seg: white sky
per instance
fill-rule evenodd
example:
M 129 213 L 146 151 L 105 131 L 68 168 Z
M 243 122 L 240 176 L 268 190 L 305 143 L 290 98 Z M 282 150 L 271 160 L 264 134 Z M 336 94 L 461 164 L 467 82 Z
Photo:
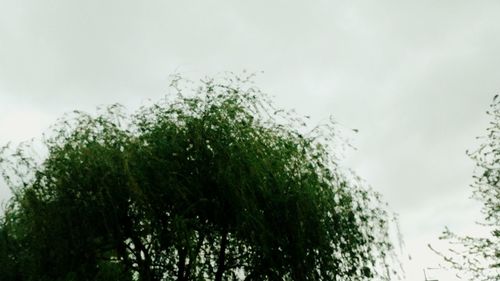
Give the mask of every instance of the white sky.
M 297 110 L 300 114 L 311 115 L 313 120 L 323 120 L 332 114 L 343 126 L 361 130 L 352 138 L 357 150 L 348 153 L 346 163 L 383 194 L 393 210 L 399 214 L 407 251 L 413 260 L 404 260 L 408 280 L 424 280 L 422 268 L 436 266 L 440 259 L 426 248 L 428 242 L 438 246 L 437 237 L 446 225 L 461 233 L 481 233 L 472 221 L 479 219 L 478 204 L 469 199 L 473 164 L 464 153 L 467 148 L 475 148 L 475 137 L 483 133 L 489 121 L 484 113 L 494 94 L 500 91 L 500 1 L 332 1 L 159 1 L 96 1 L 54 0 L 46 1 L 0 0 L 0 144 L 38 137 L 63 113 L 76 109 L 94 111 L 96 106 L 119 102 L 134 110 L 149 99 L 158 100 L 166 93 L 168 75 L 178 72 L 195 79 L 228 71 L 265 71 L 256 78 L 260 88 L 273 95 L 278 106 Z M 434 271 L 434 275 L 442 280 L 455 280 L 443 271 Z M 5 186 L 0 186 L 0 200 L 10 195 Z

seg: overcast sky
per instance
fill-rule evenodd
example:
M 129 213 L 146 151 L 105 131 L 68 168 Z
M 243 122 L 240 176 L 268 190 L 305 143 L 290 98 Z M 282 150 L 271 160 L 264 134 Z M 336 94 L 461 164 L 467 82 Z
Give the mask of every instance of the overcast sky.
M 478 204 L 469 199 L 473 165 L 464 152 L 476 144 L 475 137 L 483 133 L 489 121 L 485 113 L 494 94 L 500 92 L 500 1 L 343 1 L 186 1 L 150 1 L 0 0 L 0 144 L 37 137 L 65 112 L 77 109 L 93 112 L 98 105 L 120 102 L 133 111 L 149 99 L 157 100 L 166 94 L 168 76 L 177 72 L 194 79 L 229 71 L 264 71 L 257 78 L 257 84 L 264 91 L 274 96 L 278 106 L 297 110 L 299 114 L 311 115 L 313 120 L 324 120 L 331 115 L 345 127 L 360 130 L 351 140 L 358 149 L 347 153 L 345 162 L 382 194 L 393 210 L 399 214 L 407 252 L 413 259 L 404 258 L 407 280 L 424 280 L 422 268 L 436 266 L 440 259 L 427 249 L 427 243 L 440 246 L 437 237 L 446 225 L 460 233 L 481 233 L 472 221 L 479 219 Z M 453 280 L 447 272 L 438 270 L 433 273 L 443 280 Z M 0 199 L 9 198 L 8 188 L 0 185 Z

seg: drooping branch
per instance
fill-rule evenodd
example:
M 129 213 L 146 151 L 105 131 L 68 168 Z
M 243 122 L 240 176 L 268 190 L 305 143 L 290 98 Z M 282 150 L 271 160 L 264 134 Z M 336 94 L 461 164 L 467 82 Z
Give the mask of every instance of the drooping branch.
M 177 265 L 178 269 L 177 276 L 177 280 L 186 280 L 187 278 L 185 273 L 186 269 L 186 263 L 187 251 L 186 247 L 181 246 L 177 248 L 178 253 L 178 257 L 179 259 Z
M 228 239 L 228 232 L 225 228 L 222 232 L 220 247 L 218 258 L 218 262 L 217 271 L 215 275 L 215 281 L 221 281 L 225 270 L 225 266 L 226 250 Z
M 191 268 L 192 270 L 193 266 L 196 266 L 196 261 L 199 254 L 202 246 L 205 239 L 205 234 L 203 233 L 199 235 L 198 241 L 195 249 L 193 250 L 195 251 L 191 251 L 189 255 L 189 262 L 186 266 L 185 272 L 185 276 L 184 280 L 188 280 L 191 274 Z

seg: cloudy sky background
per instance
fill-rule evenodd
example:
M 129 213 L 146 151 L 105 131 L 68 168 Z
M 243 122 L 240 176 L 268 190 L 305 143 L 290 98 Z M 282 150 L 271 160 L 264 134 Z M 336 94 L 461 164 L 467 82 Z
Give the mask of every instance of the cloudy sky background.
M 346 128 L 356 128 L 360 133 L 350 136 L 357 149 L 347 153 L 345 162 L 382 194 L 393 210 L 399 214 L 407 252 L 413 259 L 403 258 L 408 280 L 424 280 L 422 268 L 436 266 L 440 259 L 427 249 L 427 242 L 440 247 L 437 237 L 446 225 L 460 233 L 482 233 L 473 221 L 480 218 L 478 204 L 469 199 L 474 164 L 465 154 L 465 150 L 477 146 L 476 136 L 483 134 L 489 120 L 485 114 L 493 95 L 500 91 L 500 1 L 318 1 L 150 1 L 0 0 L 0 144 L 38 137 L 65 112 L 77 109 L 94 112 L 97 105 L 119 102 L 133 110 L 150 100 L 158 100 L 166 94 L 169 74 L 180 73 L 194 80 L 228 71 L 265 71 L 255 79 L 262 90 L 274 96 L 277 105 L 311 116 L 314 121 L 325 120 L 331 115 Z M 443 280 L 455 280 L 444 270 L 435 270 L 433 275 Z M 0 200 L 9 198 L 9 190 L 0 185 Z

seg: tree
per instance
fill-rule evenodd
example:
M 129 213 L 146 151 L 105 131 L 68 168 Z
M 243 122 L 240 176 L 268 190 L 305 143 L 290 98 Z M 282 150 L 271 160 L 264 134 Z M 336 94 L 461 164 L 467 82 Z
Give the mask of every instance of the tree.
M 460 236 L 446 228 L 440 239 L 448 240 L 453 247 L 446 253 L 440 252 L 430 248 L 443 257 L 446 262 L 463 277 L 469 280 L 481 280 L 485 281 L 500 280 L 500 101 L 497 94 L 490 106 L 491 110 L 487 112 L 492 118 L 486 136 L 481 138 L 485 141 L 477 150 L 467 153 L 476 163 L 476 168 L 474 177 L 473 190 L 473 197 L 482 203 L 482 213 L 484 216 L 484 221 L 481 225 L 488 227 L 490 236 L 484 237 Z
M 112 106 L 94 117 L 80 112 L 61 121 L 45 141 L 48 156 L 39 163 L 26 156 L 26 149 L 20 149 L 12 156 L 4 158 L 4 176 L 15 194 L 7 209 L 0 228 L 0 246 L 0 261 L 7 261 L 0 270 L 0 279 L 5 280 L 315 280 L 366 280 L 376 278 L 389 278 L 392 273 L 391 253 L 392 247 L 388 237 L 388 215 L 380 203 L 378 195 L 367 189 L 335 164 L 335 158 L 326 140 L 333 131 L 327 126 L 320 126 L 307 133 L 292 116 L 275 109 L 248 80 L 235 77 L 218 82 L 211 80 L 205 81 L 190 95 L 177 78 L 171 86 L 177 93 L 177 98 L 140 109 L 137 113 L 128 116 L 119 105 Z

